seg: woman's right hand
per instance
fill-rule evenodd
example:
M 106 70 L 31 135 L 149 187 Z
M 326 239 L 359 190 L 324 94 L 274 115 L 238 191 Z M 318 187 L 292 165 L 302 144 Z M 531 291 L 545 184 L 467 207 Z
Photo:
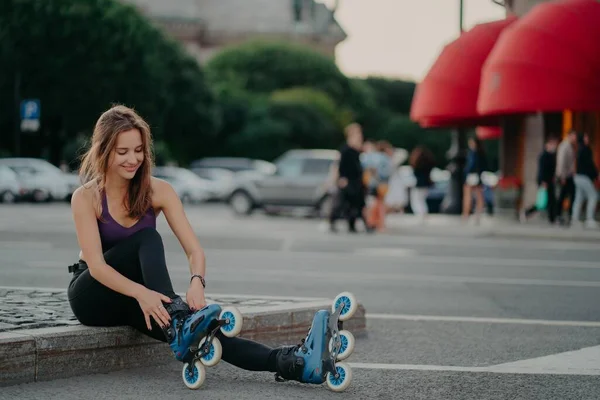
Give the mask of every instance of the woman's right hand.
M 155 291 L 145 288 L 136 298 L 143 312 L 148 329 L 151 330 L 151 324 L 150 317 L 154 318 L 154 319 L 159 326 L 164 327 L 169 326 L 171 318 L 164 306 L 162 302 L 171 303 L 171 299 L 164 295 Z

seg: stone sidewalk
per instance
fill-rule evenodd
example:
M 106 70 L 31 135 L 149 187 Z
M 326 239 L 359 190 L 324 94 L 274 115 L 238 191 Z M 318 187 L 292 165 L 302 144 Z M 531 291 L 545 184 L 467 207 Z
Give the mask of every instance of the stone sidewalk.
M 85 327 L 79 324 L 72 314 L 67 301 L 66 291 L 25 288 L 0 288 L 0 387 L 10 385 L 96 373 L 104 373 L 120 369 L 167 362 L 176 362 L 168 346 L 126 327 L 102 328 Z M 257 340 L 270 345 L 298 343 L 306 334 L 311 324 L 314 313 L 320 309 L 330 309 L 333 299 L 227 295 L 211 295 L 206 302 L 236 306 L 244 317 L 241 337 Z M 366 334 L 365 308 L 359 304 L 359 309 L 353 318 L 345 324 L 345 329 L 349 329 L 355 336 L 360 337 Z

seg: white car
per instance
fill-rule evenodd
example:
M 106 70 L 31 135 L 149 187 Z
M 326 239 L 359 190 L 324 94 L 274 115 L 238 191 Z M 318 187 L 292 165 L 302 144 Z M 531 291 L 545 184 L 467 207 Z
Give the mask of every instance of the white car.
M 45 160 L 33 158 L 1 158 L 0 164 L 8 167 L 17 174 L 21 188 L 26 192 L 28 197 L 37 202 L 57 200 L 63 200 L 69 195 L 69 185 L 64 173 L 57 167 Z
M 191 168 L 192 173 L 193 172 L 201 178 L 208 181 L 212 191 L 215 193 L 215 197 L 210 199 L 213 200 L 224 201 L 229 197 L 235 187 L 236 173 L 223 168 L 199 167 L 197 168 Z M 243 174 L 241 172 L 237 174 Z
M 201 178 L 191 171 L 182 167 L 154 167 L 152 175 L 157 178 L 162 179 L 170 183 L 180 198 L 183 203 L 195 203 L 207 201 L 215 196 L 215 193 L 211 186 L 210 182 Z
M 21 187 L 17 174 L 13 170 L 6 166 L 0 164 L 0 203 L 12 203 L 19 199 L 24 193 L 23 189 Z

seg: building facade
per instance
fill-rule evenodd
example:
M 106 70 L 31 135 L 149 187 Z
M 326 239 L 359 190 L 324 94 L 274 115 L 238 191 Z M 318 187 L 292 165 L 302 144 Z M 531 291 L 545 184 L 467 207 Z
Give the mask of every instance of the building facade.
M 503 134 L 501 138 L 501 169 L 504 176 L 514 176 L 520 178 L 523 183 L 523 204 L 534 204 L 537 190 L 537 183 L 538 155 L 542 151 L 545 139 L 550 136 L 564 137 L 573 129 L 580 133 L 588 133 L 591 138 L 591 145 L 594 152 L 596 164 L 600 166 L 600 111 L 581 111 L 566 109 L 561 111 L 555 110 L 549 112 L 544 110 L 524 116 L 508 116 L 504 118 Z M 507 15 L 515 15 L 520 18 L 528 14 L 535 6 L 552 0 L 508 0 L 504 2 Z M 581 60 L 573 59 L 573 63 L 581 62 Z
M 256 39 L 285 41 L 304 44 L 334 59 L 336 46 L 346 38 L 346 34 L 336 20 L 334 14 L 335 10 L 328 9 L 324 4 L 311 0 L 133 0 L 122 0 L 134 5 L 151 20 L 184 45 L 188 52 L 202 64 L 225 47 Z

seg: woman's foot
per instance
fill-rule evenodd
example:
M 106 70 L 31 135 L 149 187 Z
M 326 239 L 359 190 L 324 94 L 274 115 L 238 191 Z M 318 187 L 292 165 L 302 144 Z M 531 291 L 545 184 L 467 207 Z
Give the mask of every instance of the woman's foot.
M 204 309 L 194 312 L 189 307 L 180 297 L 172 299 L 172 303 L 164 304 L 171 318 L 171 324 L 163 330 L 167 339 L 167 342 L 170 346 L 176 358 L 180 361 L 185 361 L 191 353 L 189 349 L 192 345 L 197 344 L 202 335 L 205 333 L 206 323 L 202 324 L 203 321 L 211 321 L 218 317 L 220 310 L 216 305 L 214 310 L 208 310 Z

